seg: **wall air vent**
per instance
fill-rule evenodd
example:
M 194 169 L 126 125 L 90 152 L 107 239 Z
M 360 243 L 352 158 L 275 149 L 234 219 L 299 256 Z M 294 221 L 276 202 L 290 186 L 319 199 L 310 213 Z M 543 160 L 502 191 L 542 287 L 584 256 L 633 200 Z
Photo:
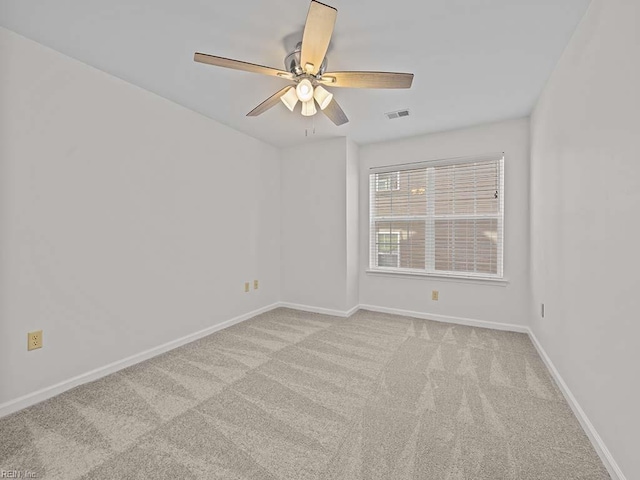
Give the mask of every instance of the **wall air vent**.
M 389 112 L 384 115 L 386 115 L 388 119 L 393 119 L 410 116 L 409 115 L 409 111 L 408 109 L 405 109 L 396 111 L 392 112 Z

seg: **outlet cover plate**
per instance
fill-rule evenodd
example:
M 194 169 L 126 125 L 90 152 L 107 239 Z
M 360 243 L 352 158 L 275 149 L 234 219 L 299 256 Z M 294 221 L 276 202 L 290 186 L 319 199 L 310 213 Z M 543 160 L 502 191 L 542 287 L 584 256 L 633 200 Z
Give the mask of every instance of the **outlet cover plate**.
M 27 347 L 29 351 L 37 349 L 42 348 L 43 344 L 43 339 L 42 341 L 43 333 L 41 329 L 37 331 L 29 332 L 27 336 L 28 338 L 28 342 Z

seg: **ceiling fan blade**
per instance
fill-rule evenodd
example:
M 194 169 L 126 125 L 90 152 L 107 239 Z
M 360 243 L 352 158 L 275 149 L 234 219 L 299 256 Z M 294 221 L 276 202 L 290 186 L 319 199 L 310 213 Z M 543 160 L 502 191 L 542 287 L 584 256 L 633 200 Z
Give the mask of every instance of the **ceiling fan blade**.
M 312 0 L 306 21 L 303 36 L 301 50 L 301 66 L 306 73 L 316 74 L 319 70 L 327 52 L 332 35 L 337 15 L 337 9 Z
M 346 115 L 337 102 L 334 97 L 329 104 L 322 112 L 337 126 L 343 125 L 349 121 Z
M 267 75 L 275 76 L 287 79 L 293 79 L 293 75 L 291 73 L 273 68 L 250 63 L 202 53 L 196 52 L 194 55 L 194 61 L 201 63 L 228 68 Z
M 287 93 L 288 90 L 295 87 L 287 86 L 280 90 L 276 93 L 263 102 L 246 115 L 249 116 L 257 116 L 263 113 L 277 104 L 282 96 Z
M 398 89 L 411 87 L 414 75 L 409 73 L 377 72 L 356 71 L 354 72 L 326 72 L 319 81 L 319 82 L 332 87 L 363 88 L 381 88 Z

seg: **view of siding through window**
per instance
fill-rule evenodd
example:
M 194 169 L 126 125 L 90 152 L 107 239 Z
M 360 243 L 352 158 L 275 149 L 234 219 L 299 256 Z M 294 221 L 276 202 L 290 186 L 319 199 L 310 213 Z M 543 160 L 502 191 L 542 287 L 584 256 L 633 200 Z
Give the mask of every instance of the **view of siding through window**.
M 502 277 L 503 233 L 503 156 L 489 158 L 442 161 L 397 171 L 385 171 L 370 174 L 370 197 L 371 269 L 407 271 L 469 276 Z

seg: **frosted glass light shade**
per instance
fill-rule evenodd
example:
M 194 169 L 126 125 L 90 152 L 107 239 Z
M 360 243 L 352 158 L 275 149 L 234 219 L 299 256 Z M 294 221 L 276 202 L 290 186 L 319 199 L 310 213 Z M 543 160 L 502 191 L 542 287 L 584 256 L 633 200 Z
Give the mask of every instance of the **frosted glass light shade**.
M 329 92 L 321 86 L 316 86 L 314 93 L 314 97 L 322 111 L 329 105 L 333 98 L 333 94 Z
M 297 98 L 302 102 L 307 102 L 313 98 L 314 90 L 313 86 L 309 80 L 305 78 L 298 83 L 296 90 Z
M 298 99 L 295 88 L 291 87 L 284 95 L 280 97 L 281 101 L 285 104 L 290 111 L 293 111 L 298 101 Z
M 305 102 L 303 102 L 302 107 L 302 112 L 301 112 L 303 116 L 312 116 L 316 114 L 317 110 L 315 106 L 315 103 L 313 99 L 310 100 Z

